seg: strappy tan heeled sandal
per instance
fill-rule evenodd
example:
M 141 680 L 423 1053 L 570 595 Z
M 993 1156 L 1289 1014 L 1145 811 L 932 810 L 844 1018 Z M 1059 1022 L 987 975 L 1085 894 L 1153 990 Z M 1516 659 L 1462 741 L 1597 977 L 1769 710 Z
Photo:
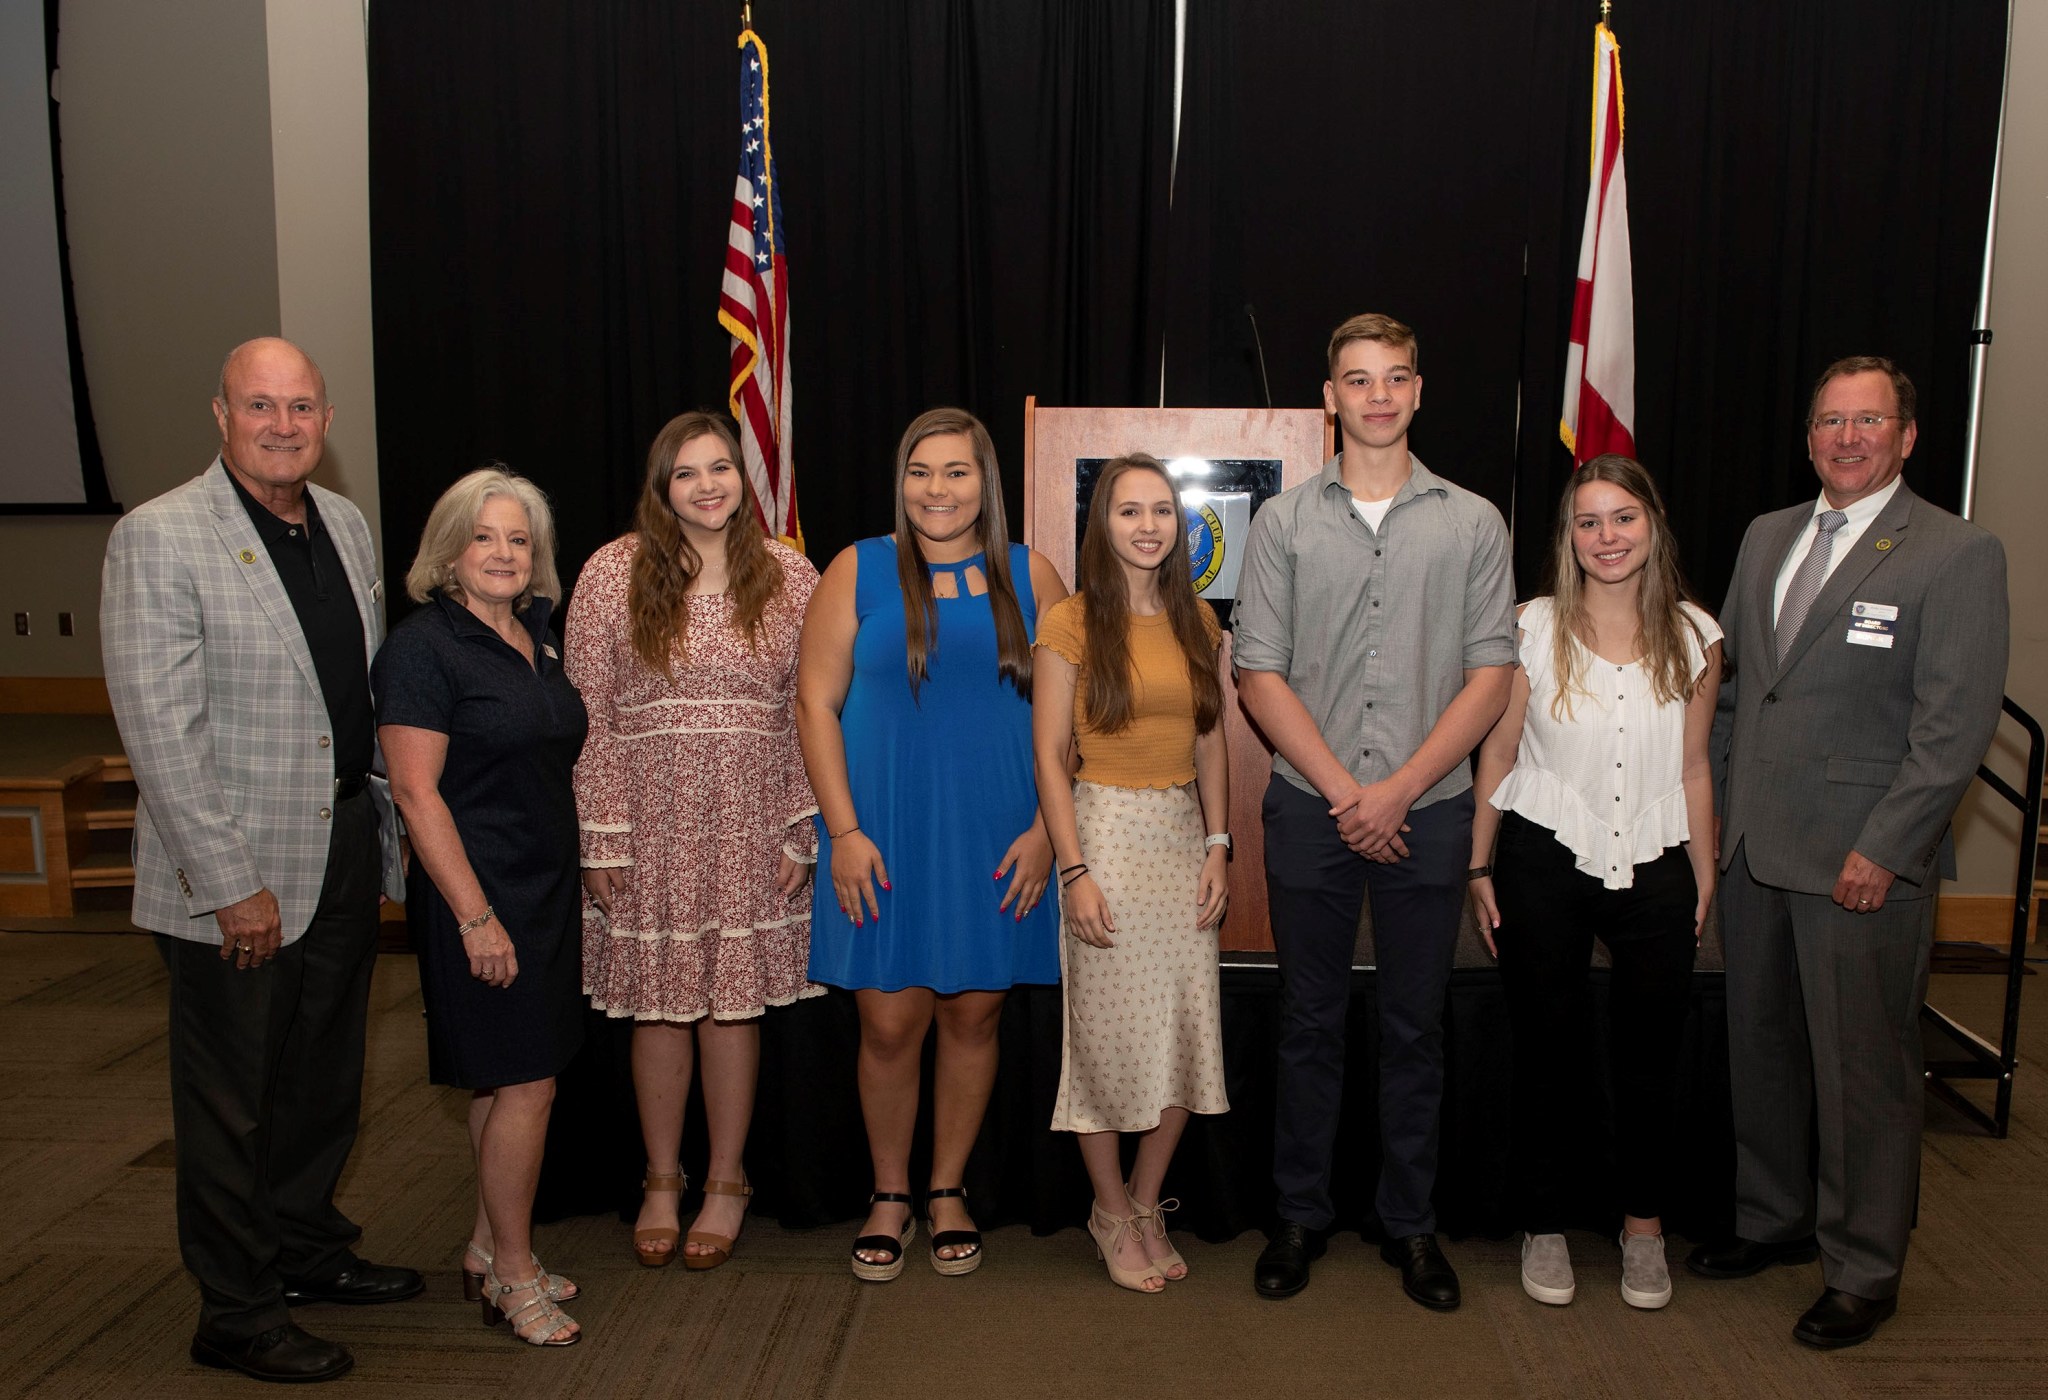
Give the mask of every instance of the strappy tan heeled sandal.
M 1141 1228 L 1148 1234 L 1156 1229 L 1158 1238 L 1163 1242 L 1167 1240 L 1165 1215 L 1181 1207 L 1177 1198 L 1165 1199 L 1148 1206 L 1140 1202 L 1125 1182 L 1126 1197 L 1135 1218 L 1142 1222 Z M 1189 1271 L 1187 1263 L 1177 1249 L 1170 1248 L 1165 1255 L 1152 1258 L 1152 1263 L 1169 1282 L 1179 1281 L 1185 1278 Z M 1177 1275 L 1169 1271 L 1178 1267 L 1181 1272 Z
M 467 1244 L 462 1272 L 465 1302 L 480 1302 L 484 1296 L 485 1280 L 494 1263 L 494 1257 L 473 1240 Z M 546 1272 L 536 1255 L 532 1255 L 533 1263 L 546 1274 L 548 1297 L 557 1302 L 569 1301 L 577 1297 L 580 1291 L 575 1283 L 562 1276 Z M 481 1264 L 481 1268 L 471 1269 L 471 1260 Z
M 638 1263 L 645 1267 L 665 1267 L 674 1261 L 678 1250 L 679 1230 L 669 1227 L 634 1229 L 632 1240 L 634 1253 Z M 658 1172 L 649 1165 L 641 1184 L 643 1190 L 677 1191 L 679 1207 L 681 1193 L 688 1188 L 687 1177 L 679 1171 Z M 658 1250 L 655 1245 L 666 1245 Z
M 536 1272 L 533 1278 L 521 1283 L 504 1284 L 495 1276 L 494 1267 L 486 1274 L 485 1296 L 481 1302 L 484 1326 L 495 1327 L 501 1322 L 507 1323 L 518 1340 L 534 1346 L 563 1347 L 577 1344 L 582 1338 L 577 1324 L 546 1293 L 544 1272 Z M 518 1293 L 528 1295 L 526 1301 L 508 1312 L 501 1304 Z
M 724 1236 L 705 1231 L 692 1230 L 684 1236 L 684 1245 L 696 1244 L 713 1246 L 710 1252 L 697 1254 L 683 1253 L 682 1261 L 688 1270 L 705 1271 L 719 1266 L 728 1261 L 736 1244 L 738 1229 L 733 1236 Z M 746 1182 L 731 1182 L 707 1179 L 702 1188 L 706 1195 L 750 1197 L 754 1189 Z M 741 1228 L 743 1228 L 745 1215 L 743 1210 Z
M 1098 1257 L 1105 1265 L 1111 1281 L 1121 1288 L 1149 1295 L 1165 1292 L 1165 1278 L 1155 1262 L 1148 1260 L 1144 1268 L 1136 1270 L 1125 1269 L 1115 1261 L 1115 1246 L 1119 1235 L 1127 1232 L 1142 1245 L 1142 1232 L 1135 1216 L 1116 1217 L 1104 1214 L 1098 1205 L 1092 1205 L 1087 1228 L 1096 1245 Z M 1157 1289 L 1145 1287 L 1146 1283 L 1154 1279 L 1159 1280 L 1161 1286 Z

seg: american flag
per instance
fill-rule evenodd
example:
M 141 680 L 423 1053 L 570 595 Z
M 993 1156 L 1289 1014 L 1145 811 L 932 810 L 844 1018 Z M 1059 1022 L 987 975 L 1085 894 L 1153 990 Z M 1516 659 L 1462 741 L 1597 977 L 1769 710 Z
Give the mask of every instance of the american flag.
M 728 405 L 738 425 L 744 463 L 768 532 L 802 548 L 793 479 L 789 358 L 788 273 L 781 209 L 770 140 L 768 55 L 761 37 L 748 26 L 739 35 L 741 91 L 740 153 L 718 317 L 732 337 Z

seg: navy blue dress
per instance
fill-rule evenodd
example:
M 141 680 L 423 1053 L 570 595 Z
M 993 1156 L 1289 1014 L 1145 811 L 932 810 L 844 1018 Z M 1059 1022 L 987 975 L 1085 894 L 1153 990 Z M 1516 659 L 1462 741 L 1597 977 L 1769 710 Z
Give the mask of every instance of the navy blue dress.
M 1055 983 L 1059 978 L 1057 901 L 1047 896 L 1020 921 L 998 907 L 1010 885 L 991 878 L 1005 852 L 1037 815 L 1030 704 L 999 672 L 994 622 L 988 596 L 970 594 L 966 573 L 983 567 L 983 555 L 929 569 L 954 575 L 957 597 L 937 599 L 938 628 L 929 651 L 927 679 L 913 698 L 906 663 L 905 615 L 893 539 L 880 537 L 857 542 L 855 669 L 841 713 L 849 781 L 860 828 L 877 846 L 893 888 L 876 892 L 882 917 L 857 928 L 830 898 L 830 836 L 818 819 L 821 896 L 813 905 L 809 977 L 834 986 L 895 991 L 915 986 L 946 992 L 1006 989 L 1017 983 Z M 1028 635 L 1036 632 L 1028 548 L 1010 545 L 1010 570 Z
M 579 846 L 571 773 L 588 731 L 584 703 L 565 675 L 548 625 L 552 601 L 536 597 L 520 619 L 534 638 L 534 665 L 461 604 L 438 591 L 391 633 L 371 667 L 378 722 L 444 732 L 449 744 L 439 787 L 481 887 L 514 945 L 519 973 L 509 988 L 491 988 L 472 976 L 456 918 L 415 855 L 409 872 L 406 905 L 427 1015 L 431 1082 L 476 1090 L 555 1076 L 579 1048 L 583 1034 Z

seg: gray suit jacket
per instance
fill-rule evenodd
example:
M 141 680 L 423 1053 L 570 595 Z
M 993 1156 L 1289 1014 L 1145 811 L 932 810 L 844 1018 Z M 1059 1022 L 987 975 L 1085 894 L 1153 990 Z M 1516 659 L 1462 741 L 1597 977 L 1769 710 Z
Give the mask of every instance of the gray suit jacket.
M 1994 734 L 2006 677 L 2009 631 L 2005 556 L 1997 537 L 1919 498 L 1902 482 L 1886 508 L 1833 570 L 1780 666 L 1772 618 L 1774 586 L 1779 567 L 1808 534 L 1812 503 L 1758 517 L 1746 533 L 1721 619 L 1735 675 L 1720 691 L 1714 749 L 1723 790 L 1721 851 L 1724 867 L 1743 843 L 1750 871 L 1764 884 L 1811 894 L 1829 894 L 1851 849 L 1897 875 L 1892 899 L 1932 895 L 1937 874 L 1954 876 L 1948 825 Z M 1857 602 L 1897 609 L 1890 647 L 1855 645 L 1846 641 Z
M 139 790 L 134 841 L 134 921 L 143 928 L 200 941 L 221 942 L 214 911 L 268 887 L 279 900 L 284 941 L 295 941 L 311 923 L 322 887 L 332 824 L 334 757 L 328 715 L 308 646 L 282 581 L 219 460 L 207 472 L 129 513 L 113 530 L 103 570 L 101 614 L 103 658 L 115 715 Z M 363 626 L 366 656 L 373 655 L 382 637 L 382 594 L 367 526 L 357 508 L 335 493 L 309 485 L 349 577 Z M 387 783 L 372 780 L 384 837 L 384 893 L 401 899 L 397 836 Z

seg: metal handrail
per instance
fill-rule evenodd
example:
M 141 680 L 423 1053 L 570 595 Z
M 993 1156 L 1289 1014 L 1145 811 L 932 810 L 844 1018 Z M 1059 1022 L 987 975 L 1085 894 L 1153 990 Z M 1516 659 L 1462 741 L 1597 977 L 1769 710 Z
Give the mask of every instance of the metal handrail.
M 2048 742 L 2040 723 L 2008 695 L 2002 702 L 2003 712 L 2022 726 L 2030 737 L 2022 791 L 1982 764 L 1976 774 L 1992 790 L 2021 811 L 2021 841 L 2016 873 L 2003 1019 L 1999 1045 L 1994 1046 L 1930 1004 L 1923 1004 L 1922 1017 L 1964 1052 L 1961 1061 L 1930 1062 L 1926 1070 L 1927 1088 L 1999 1139 L 2008 1136 L 2014 1073 L 2018 1057 L 2018 1033 L 2028 932 L 2037 870 L 2043 802 L 2044 759 L 2048 759 Z M 1967 1098 L 1949 1081 L 1963 1079 L 1993 1079 L 1996 1083 L 1995 1107 L 1989 1114 Z

